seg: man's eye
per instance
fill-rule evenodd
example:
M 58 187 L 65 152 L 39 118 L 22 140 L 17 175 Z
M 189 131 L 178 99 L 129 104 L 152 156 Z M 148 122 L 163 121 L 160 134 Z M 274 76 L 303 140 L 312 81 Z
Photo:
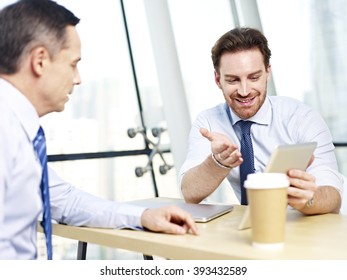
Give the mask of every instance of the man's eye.
M 257 81 L 259 78 L 259 76 L 252 76 L 250 79 L 253 81 Z

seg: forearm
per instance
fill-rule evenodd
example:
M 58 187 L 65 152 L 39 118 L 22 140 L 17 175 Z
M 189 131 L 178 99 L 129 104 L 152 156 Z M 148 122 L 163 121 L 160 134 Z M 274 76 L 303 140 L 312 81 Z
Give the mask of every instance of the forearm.
M 206 158 L 204 162 L 197 166 L 192 168 L 185 173 L 182 179 L 181 187 L 184 198 L 188 203 L 198 203 L 200 202 L 216 190 L 217 187 L 221 184 L 224 179 L 229 173 L 231 169 L 226 169 L 222 168 L 215 163 L 210 155 Z
M 141 217 L 146 208 L 125 203 L 122 203 L 104 199 L 100 197 L 97 197 L 81 190 L 75 189 L 72 195 L 66 199 L 66 204 L 62 211 L 62 215 L 60 220 L 56 219 L 58 222 L 75 226 L 84 226 L 106 228 L 124 228 L 141 229 Z M 57 208 L 57 203 L 53 203 L 52 208 L 52 218 L 56 212 L 60 212 Z
M 341 198 L 340 194 L 334 187 L 328 186 L 323 186 L 318 188 L 314 195 L 313 199 L 313 203 L 311 206 L 305 205 L 305 207 L 299 211 L 307 215 L 321 214 L 328 213 L 333 213 L 338 214 L 340 210 L 341 204 Z

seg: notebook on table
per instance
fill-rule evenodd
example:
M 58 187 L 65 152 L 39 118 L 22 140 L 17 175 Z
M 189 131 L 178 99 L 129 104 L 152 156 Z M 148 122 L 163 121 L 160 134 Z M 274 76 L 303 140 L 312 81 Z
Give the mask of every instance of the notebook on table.
M 231 211 L 232 211 L 233 207 L 232 205 L 218 204 L 202 203 L 198 204 L 194 204 L 186 203 L 183 199 L 173 198 L 168 198 L 161 197 L 157 198 L 152 198 L 132 201 L 128 201 L 127 203 L 144 207 L 151 208 L 157 208 L 171 205 L 175 205 L 190 213 L 193 217 L 196 222 L 200 222 L 202 223 L 207 222 Z

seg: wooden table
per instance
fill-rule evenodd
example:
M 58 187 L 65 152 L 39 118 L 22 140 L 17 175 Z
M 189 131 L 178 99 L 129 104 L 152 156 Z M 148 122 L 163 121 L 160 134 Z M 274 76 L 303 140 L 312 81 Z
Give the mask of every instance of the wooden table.
M 305 216 L 295 210 L 288 210 L 287 215 L 285 247 L 277 251 L 266 251 L 251 247 L 251 229 L 239 231 L 237 227 L 245 210 L 244 206 L 235 205 L 233 211 L 207 223 L 198 223 L 200 235 L 196 236 L 189 234 L 181 236 L 123 229 L 119 230 L 68 226 L 64 225 L 53 224 L 53 234 L 59 236 L 77 240 L 85 243 L 92 243 L 104 246 L 123 249 L 138 252 L 150 256 L 156 256 L 172 259 L 267 259 L 273 260 L 278 259 L 324 259 L 347 259 L 347 216 L 334 214 L 328 214 L 312 216 Z

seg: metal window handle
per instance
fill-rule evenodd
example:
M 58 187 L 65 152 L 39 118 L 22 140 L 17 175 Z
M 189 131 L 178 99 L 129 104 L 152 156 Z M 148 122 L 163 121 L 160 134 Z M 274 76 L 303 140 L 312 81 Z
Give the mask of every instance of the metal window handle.
M 135 170 L 135 174 L 137 177 L 141 177 L 147 172 L 152 170 L 153 157 L 157 154 L 159 155 L 163 163 L 163 164 L 159 166 L 159 170 L 160 174 L 165 175 L 168 171 L 174 167 L 174 166 L 167 163 L 163 156 L 163 152 L 160 146 L 161 137 L 162 133 L 166 131 L 168 129 L 160 127 L 155 127 L 151 129 L 151 134 L 152 132 L 153 137 L 157 138 L 157 142 L 155 142 L 148 138 L 147 135 L 146 131 L 143 127 L 140 127 L 136 128 L 128 128 L 127 133 L 130 138 L 134 138 L 136 135 L 140 133 L 144 138 L 147 144 L 151 146 L 151 153 L 149 154 L 149 158 L 147 163 L 146 166 L 142 167 L 136 167 Z

